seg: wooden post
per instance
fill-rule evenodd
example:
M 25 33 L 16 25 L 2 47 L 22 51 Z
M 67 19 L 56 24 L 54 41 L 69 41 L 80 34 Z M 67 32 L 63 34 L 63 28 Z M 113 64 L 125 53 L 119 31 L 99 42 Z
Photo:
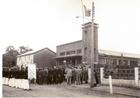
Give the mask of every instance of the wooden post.
M 100 69 L 100 78 L 101 84 L 102 84 L 104 77 L 104 68 L 102 66 Z
M 90 87 L 91 88 L 95 86 L 95 81 L 94 68 L 95 55 L 94 48 L 95 48 L 94 43 L 95 43 L 94 40 L 95 42 L 94 35 L 94 2 L 92 2 L 92 16 L 91 29 L 91 37 L 90 35 L 91 39 L 90 43 L 91 42 L 90 44 L 91 48 L 90 62 L 91 70 L 91 74 Z
M 139 75 L 138 71 L 138 67 L 135 67 L 135 85 L 138 86 L 139 77 L 138 73 Z
M 113 76 L 109 75 L 109 84 L 110 90 L 110 94 L 113 94 L 113 90 L 112 83 L 112 77 Z

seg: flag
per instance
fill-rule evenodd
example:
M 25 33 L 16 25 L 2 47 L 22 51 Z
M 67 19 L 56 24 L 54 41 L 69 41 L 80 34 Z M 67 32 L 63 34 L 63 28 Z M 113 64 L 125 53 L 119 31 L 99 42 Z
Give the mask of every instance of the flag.
M 91 13 L 91 10 L 86 8 L 85 4 L 84 7 L 85 16 L 90 17 Z

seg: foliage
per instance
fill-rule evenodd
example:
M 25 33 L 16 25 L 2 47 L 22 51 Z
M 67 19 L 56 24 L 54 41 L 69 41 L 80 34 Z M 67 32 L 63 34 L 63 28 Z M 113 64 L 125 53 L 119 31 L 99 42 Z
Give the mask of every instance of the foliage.
M 25 53 L 29 51 L 32 51 L 33 49 L 23 46 L 20 46 L 19 49 L 19 53 L 21 54 Z
M 112 75 L 117 73 L 118 71 L 118 65 L 114 65 L 112 61 L 110 56 L 108 56 L 107 63 L 105 66 L 105 76 L 107 76 L 111 75 L 112 77 Z
M 25 53 L 32 50 L 32 49 L 24 46 L 20 46 L 19 48 L 19 52 L 17 48 L 17 50 L 13 47 L 15 46 L 9 45 L 6 49 L 5 53 L 3 55 L 3 67 L 11 67 L 16 66 L 17 55 Z
M 6 53 L 4 54 L 3 55 L 3 66 L 6 67 L 11 67 L 16 65 L 16 56 L 18 55 L 18 51 L 16 50 L 15 50 L 14 46 L 10 46 L 12 45 L 8 46 L 6 49 Z

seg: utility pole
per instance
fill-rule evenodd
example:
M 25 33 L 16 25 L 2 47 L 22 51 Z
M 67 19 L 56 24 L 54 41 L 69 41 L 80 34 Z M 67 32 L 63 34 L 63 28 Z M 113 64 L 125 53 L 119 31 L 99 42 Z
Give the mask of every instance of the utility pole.
M 91 77 L 90 86 L 91 88 L 95 86 L 96 80 L 95 79 L 94 66 L 95 60 L 95 56 L 94 47 L 95 49 L 94 42 L 95 41 L 94 37 L 95 39 L 94 34 L 94 2 L 92 2 L 92 10 L 91 15 L 92 13 L 91 26 L 91 44 L 90 42 L 91 48 L 91 58 L 90 56 L 91 60 L 90 58 L 91 72 Z

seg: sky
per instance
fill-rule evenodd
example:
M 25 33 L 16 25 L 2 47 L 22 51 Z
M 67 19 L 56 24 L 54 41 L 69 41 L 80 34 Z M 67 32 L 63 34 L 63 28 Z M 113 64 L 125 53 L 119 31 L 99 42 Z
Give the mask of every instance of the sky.
M 35 50 L 47 47 L 56 52 L 56 46 L 62 44 L 79 40 L 83 39 L 82 38 L 81 24 L 83 23 L 82 18 L 76 18 L 76 16 L 82 16 L 82 9 L 81 0 L 0 0 L 0 44 L 1 48 L 0 49 L 1 53 L 4 53 L 7 46 L 12 45 L 17 49 L 20 46 L 27 46 Z M 111 50 L 116 51 L 135 53 L 140 54 L 140 44 L 139 46 L 140 38 L 140 11 L 140 0 L 94 0 L 95 6 L 95 22 L 99 24 L 98 35 L 99 45 L 99 49 Z M 83 3 L 88 7 L 86 8 L 91 8 L 91 4 L 92 0 L 83 0 Z

